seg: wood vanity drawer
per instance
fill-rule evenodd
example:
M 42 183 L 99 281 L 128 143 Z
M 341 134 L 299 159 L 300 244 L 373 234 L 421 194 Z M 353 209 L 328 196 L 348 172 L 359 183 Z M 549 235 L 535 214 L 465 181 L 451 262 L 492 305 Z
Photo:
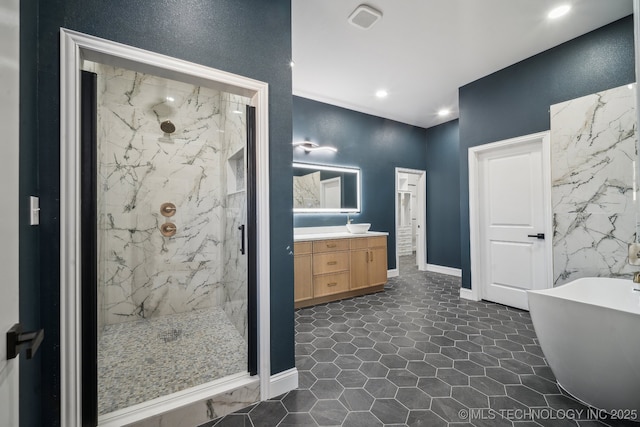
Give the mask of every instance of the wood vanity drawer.
M 312 242 L 295 242 L 294 245 L 294 255 L 309 254 L 313 253 L 312 252 L 312 248 L 313 248 Z
M 349 250 L 349 239 L 336 239 L 332 240 L 313 241 L 313 252 L 316 253 L 328 252 L 337 251 L 342 251 Z
M 314 275 L 338 272 L 348 270 L 349 268 L 349 252 L 327 252 L 329 253 L 313 254 L 313 273 Z
M 354 238 L 349 240 L 351 240 L 351 246 L 350 246 L 352 250 L 357 249 L 367 249 L 369 246 L 368 242 L 369 238 Z
M 349 272 L 341 272 L 343 273 L 328 274 L 320 276 L 314 276 L 314 297 L 319 297 L 344 292 L 349 290 Z
M 377 247 L 386 247 L 387 245 L 387 237 L 385 236 L 379 236 L 375 237 L 369 237 L 368 239 L 368 243 L 370 248 Z

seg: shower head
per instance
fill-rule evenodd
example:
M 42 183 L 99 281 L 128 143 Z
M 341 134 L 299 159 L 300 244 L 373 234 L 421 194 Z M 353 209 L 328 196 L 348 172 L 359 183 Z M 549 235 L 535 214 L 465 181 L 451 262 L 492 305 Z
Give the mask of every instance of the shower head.
M 165 120 L 167 121 L 163 121 L 160 125 L 161 130 L 165 133 L 170 134 L 174 132 L 175 132 L 176 129 L 174 124 L 169 120 Z

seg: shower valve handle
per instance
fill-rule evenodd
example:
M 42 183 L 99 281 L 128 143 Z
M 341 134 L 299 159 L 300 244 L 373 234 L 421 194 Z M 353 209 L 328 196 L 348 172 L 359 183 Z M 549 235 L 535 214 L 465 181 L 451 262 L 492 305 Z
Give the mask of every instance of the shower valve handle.
M 167 203 L 163 203 L 160 208 L 160 212 L 162 216 L 169 217 L 174 216 L 177 210 L 175 204 L 168 202 Z
M 530 234 L 526 237 L 532 237 L 543 240 L 545 239 L 545 234 L 543 233 L 539 233 L 535 234 Z

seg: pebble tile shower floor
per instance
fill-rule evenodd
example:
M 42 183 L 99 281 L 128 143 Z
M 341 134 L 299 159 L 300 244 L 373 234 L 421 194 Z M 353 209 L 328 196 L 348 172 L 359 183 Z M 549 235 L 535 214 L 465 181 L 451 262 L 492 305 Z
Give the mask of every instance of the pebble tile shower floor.
M 220 306 L 206 309 L 107 326 L 100 337 L 98 345 L 98 407 L 100 415 L 107 413 L 233 374 L 247 371 L 247 344 Z
M 296 366 L 299 371 L 299 389 L 202 425 L 219 427 L 329 426 L 365 427 L 386 426 L 467 426 L 490 427 L 513 426 L 640 426 L 630 421 L 596 420 L 586 407 L 563 392 L 557 385 L 540 349 L 528 312 L 488 302 L 473 302 L 459 298 L 460 279 L 407 267 L 407 259 L 402 260 L 400 277 L 390 278 L 385 292 L 299 310 L 295 313 L 296 341 Z

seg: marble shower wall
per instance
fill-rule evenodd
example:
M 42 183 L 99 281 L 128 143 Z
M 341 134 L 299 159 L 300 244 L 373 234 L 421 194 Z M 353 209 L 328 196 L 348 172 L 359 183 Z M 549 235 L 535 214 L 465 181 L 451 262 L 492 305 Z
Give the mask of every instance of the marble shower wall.
M 236 244 L 226 229 L 236 225 L 239 209 L 235 204 L 229 208 L 227 155 L 245 142 L 244 133 L 240 128 L 245 115 L 232 113 L 229 108 L 245 111 L 239 98 L 231 102 L 229 95 L 210 89 L 95 63 L 94 70 L 98 75 L 98 253 L 99 256 L 99 326 L 228 304 L 236 293 L 225 288 L 228 261 L 227 248 Z M 163 237 L 158 227 L 167 220 L 175 223 L 178 231 L 173 237 Z M 177 208 L 175 216 L 167 219 L 159 213 L 163 202 L 173 202 Z M 175 133 L 167 134 L 160 129 L 160 123 L 169 119 L 176 127 Z
M 226 165 L 225 186 L 227 190 L 225 198 L 226 215 L 225 219 L 223 252 L 224 258 L 224 268 L 222 272 L 222 280 L 224 284 L 223 307 L 228 317 L 247 342 L 248 333 L 247 279 L 248 275 L 247 256 L 241 254 L 241 233 L 238 226 L 247 223 L 246 209 L 245 170 L 246 115 L 238 112 L 244 112 L 249 100 L 240 96 L 222 93 L 222 102 L 223 108 L 222 115 L 224 134 L 224 157 Z
M 636 148 L 637 129 L 635 110 L 635 90 L 623 86 L 551 106 L 551 154 L 552 182 L 554 287 L 581 277 L 595 276 L 618 277 L 630 275 L 634 270 L 627 262 L 627 245 L 635 240 L 636 206 L 634 199 L 634 168 L 637 157 Z

